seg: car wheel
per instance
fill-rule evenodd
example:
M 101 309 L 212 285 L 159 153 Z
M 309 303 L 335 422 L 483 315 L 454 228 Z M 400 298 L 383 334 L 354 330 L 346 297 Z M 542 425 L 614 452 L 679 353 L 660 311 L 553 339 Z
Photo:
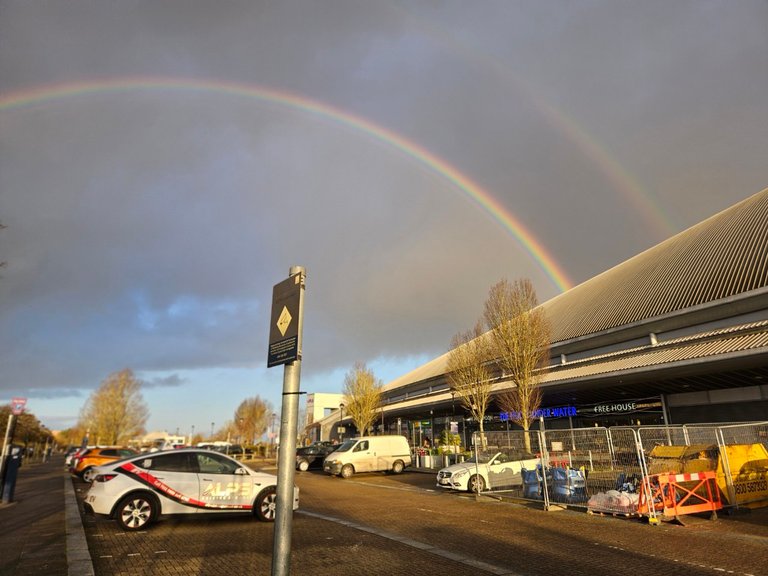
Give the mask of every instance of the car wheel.
M 261 492 L 256 498 L 253 510 L 254 514 L 259 520 L 264 521 L 271 522 L 275 521 L 276 513 L 276 502 L 277 496 L 275 487 L 269 487 Z
M 404 468 L 404 464 L 402 461 L 398 460 L 393 463 L 392 472 L 395 474 L 399 474 L 403 472 Z
M 81 475 L 82 480 L 88 483 L 89 483 L 93 482 L 94 476 L 94 472 L 93 467 L 86 467 L 88 468 L 84 469 Z
M 342 478 L 347 479 L 351 477 L 354 473 L 354 469 L 352 465 L 350 464 L 346 464 L 341 468 L 341 472 L 340 474 Z
M 468 492 L 481 492 L 485 490 L 485 484 L 484 480 L 482 476 L 476 475 L 472 475 L 468 482 Z
M 303 472 L 308 470 L 309 466 L 309 462 L 307 460 L 303 459 L 299 461 L 298 465 L 298 469 Z
M 136 493 L 128 496 L 121 500 L 116 509 L 115 515 L 118 523 L 125 531 L 134 531 L 146 528 L 155 521 L 160 509 L 159 504 L 155 498 L 151 495 L 146 493 Z

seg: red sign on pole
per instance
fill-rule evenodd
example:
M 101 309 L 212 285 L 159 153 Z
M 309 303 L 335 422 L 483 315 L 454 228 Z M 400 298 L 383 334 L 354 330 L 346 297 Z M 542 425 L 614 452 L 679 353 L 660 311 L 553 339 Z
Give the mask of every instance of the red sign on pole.
M 12 398 L 11 405 L 11 410 L 13 415 L 20 415 L 24 410 L 26 404 L 27 398 Z

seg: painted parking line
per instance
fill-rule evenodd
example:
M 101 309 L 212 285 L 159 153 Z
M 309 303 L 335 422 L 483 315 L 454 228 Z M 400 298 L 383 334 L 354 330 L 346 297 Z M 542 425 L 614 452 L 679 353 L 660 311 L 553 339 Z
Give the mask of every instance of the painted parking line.
M 432 545 L 414 540 L 410 538 L 380 530 L 372 527 L 338 518 L 299 509 L 296 513 L 332 522 L 394 541 L 453 561 L 458 562 L 482 571 L 499 576 L 524 576 L 518 572 L 511 571 L 508 567 L 497 566 L 451 551 L 439 548 Z

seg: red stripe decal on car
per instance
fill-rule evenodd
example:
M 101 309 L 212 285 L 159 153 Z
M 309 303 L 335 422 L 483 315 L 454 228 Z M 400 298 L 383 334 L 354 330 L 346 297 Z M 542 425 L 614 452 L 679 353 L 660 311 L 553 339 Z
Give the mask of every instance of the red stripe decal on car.
M 172 488 L 148 472 L 135 466 L 132 462 L 127 462 L 121 466 L 118 470 L 131 477 L 162 495 L 183 505 L 198 508 L 216 510 L 250 510 L 254 507 L 250 505 L 224 504 L 213 504 L 192 498 Z

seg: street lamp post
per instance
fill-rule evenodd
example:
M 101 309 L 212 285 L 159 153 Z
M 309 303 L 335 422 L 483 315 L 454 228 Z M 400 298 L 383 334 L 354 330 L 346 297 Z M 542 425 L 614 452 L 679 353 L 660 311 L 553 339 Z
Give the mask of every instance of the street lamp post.
M 215 422 L 211 422 L 211 432 L 210 436 L 211 440 L 213 440 L 214 434 L 214 430 Z
M 340 403 L 339 407 L 340 409 L 340 415 L 339 428 L 338 433 L 340 441 L 343 439 L 343 413 L 344 403 Z

